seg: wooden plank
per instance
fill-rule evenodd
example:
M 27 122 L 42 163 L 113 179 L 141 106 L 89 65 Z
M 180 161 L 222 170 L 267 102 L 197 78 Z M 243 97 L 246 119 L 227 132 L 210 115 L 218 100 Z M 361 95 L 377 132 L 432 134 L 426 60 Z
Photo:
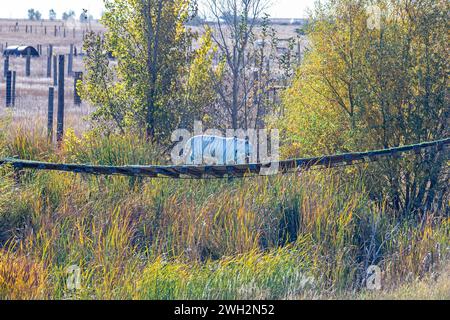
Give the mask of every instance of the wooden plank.
M 76 164 L 64 164 L 50 163 L 12 159 L 2 159 L 0 164 L 11 163 L 15 169 L 21 169 L 25 168 L 41 170 L 51 170 L 81 173 L 112 175 L 141 176 L 155 177 L 164 176 L 172 178 L 180 178 L 181 175 L 187 175 L 194 178 L 205 178 L 210 175 L 221 178 L 226 176 L 233 177 L 243 177 L 251 173 L 258 174 L 261 168 L 265 168 L 270 167 L 271 163 L 261 164 L 254 164 L 206 166 L 107 166 Z M 386 156 L 412 151 L 425 149 L 433 147 L 438 151 L 447 147 L 450 143 L 450 138 L 446 139 L 402 147 L 358 153 L 351 153 L 321 157 L 287 160 L 280 162 L 281 173 L 291 167 L 305 170 L 315 166 L 335 167 L 335 166 L 352 164 L 356 161 L 368 162 L 373 161 Z

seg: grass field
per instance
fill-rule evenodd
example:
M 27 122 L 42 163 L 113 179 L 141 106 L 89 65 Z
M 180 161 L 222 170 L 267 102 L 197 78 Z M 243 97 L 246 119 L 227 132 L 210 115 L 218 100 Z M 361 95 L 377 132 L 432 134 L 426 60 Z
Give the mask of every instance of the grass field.
M 17 21 L 19 28 L 17 32 L 13 32 L 16 20 L 0 20 L 0 39 L 2 47 L 17 45 L 30 45 L 36 48 L 38 44 L 42 45 L 42 57 L 31 59 L 31 77 L 25 77 L 25 58 L 11 56 L 9 69 L 17 72 L 16 89 L 16 106 L 11 110 L 5 109 L 5 80 L 3 76 L 4 69 L 3 58 L 0 66 L 1 78 L 0 103 L 0 115 L 11 114 L 14 123 L 18 123 L 34 130 L 46 130 L 48 98 L 48 87 L 53 86 L 53 78 L 47 78 L 47 48 L 48 44 L 53 44 L 53 54 L 68 54 L 70 44 L 74 44 L 78 51 L 82 48 L 83 26 L 77 25 L 75 31 L 75 37 L 73 37 L 73 28 L 67 25 L 65 27 L 67 31 L 66 38 L 60 31 L 60 27 L 64 29 L 62 22 L 33 22 L 22 20 Z M 87 124 L 80 120 L 91 112 L 92 108 L 84 102 L 81 106 L 73 107 L 73 93 L 74 87 L 73 78 L 66 75 L 65 80 L 65 101 L 67 126 L 73 128 L 78 132 L 87 130 Z M 82 56 L 78 55 L 74 60 L 73 71 L 84 71 Z M 91 27 L 94 31 L 101 32 L 102 26 L 93 23 Z M 25 26 L 34 27 L 33 33 L 25 33 Z M 57 36 L 53 35 L 55 24 L 58 28 Z M 44 34 L 44 27 L 47 27 L 47 34 Z M 67 69 L 67 55 L 65 63 Z M 54 122 L 56 125 L 56 112 Z
M 203 181 L 141 180 L 117 177 L 111 178 L 44 172 L 25 172 L 18 178 L 10 168 L 2 167 L 0 200 L 1 226 L 0 290 L 2 298 L 64 298 L 71 294 L 65 286 L 65 267 L 75 265 L 82 269 L 82 288 L 76 292 L 76 298 L 122 299 L 126 298 L 169 299 L 185 298 L 252 299 L 336 298 L 352 295 L 363 298 L 365 273 L 368 265 L 377 264 L 383 271 L 383 284 L 389 296 L 413 297 L 420 292 L 410 288 L 425 288 L 430 282 L 414 282 L 434 275 L 440 285 L 429 288 L 440 298 L 447 298 L 448 279 L 445 272 L 439 276 L 448 255 L 450 220 L 429 213 L 422 221 L 399 220 L 394 213 L 370 203 L 364 185 L 364 175 L 370 168 L 347 170 L 315 171 L 298 176 L 270 177 L 236 181 Z M 146 143 L 133 144 L 132 137 L 99 138 L 91 135 L 81 139 L 69 134 L 62 150 L 56 151 L 46 143 L 45 137 L 24 132 L 15 136 L 10 135 L 11 130 L 3 130 L 3 154 L 16 154 L 23 158 L 111 164 L 158 162 L 158 157 Z M 379 292 L 375 297 L 384 297 Z
M 0 167 L 0 299 L 387 299 L 450 299 L 450 219 L 437 212 L 429 212 L 420 219 L 401 218 L 384 205 L 375 205 L 369 198 L 366 177 L 373 172 L 375 163 L 359 166 L 272 177 L 260 177 L 248 179 L 194 181 L 93 176 L 66 173 L 29 171 L 17 172 L 7 166 Z M 18 71 L 18 104 L 10 110 L 4 107 L 4 81 L 2 77 L 0 107 L 0 157 L 13 156 L 24 159 L 112 165 L 163 163 L 165 159 L 152 145 L 131 135 L 104 136 L 92 131 L 86 117 L 94 108 L 84 103 L 79 107 L 72 105 L 73 80 L 66 80 L 66 136 L 59 150 L 46 138 L 47 90 L 53 79 L 45 78 L 45 58 L 32 60 L 32 78 L 24 77 L 24 58 L 12 58 L 10 68 Z M 32 43 L 54 43 L 56 53 L 67 53 L 70 42 L 81 47 L 81 38 L 57 38 L 38 34 Z M 369 291 L 366 285 L 367 268 L 376 264 L 382 271 L 381 291 Z M 15 22 L 1 21 L 0 40 L 9 44 L 25 42 L 30 37 L 9 32 L 7 26 Z M 75 265 L 81 272 L 80 288 L 72 291 L 67 285 L 68 269 Z M 78 56 L 73 70 L 83 70 L 82 59 Z

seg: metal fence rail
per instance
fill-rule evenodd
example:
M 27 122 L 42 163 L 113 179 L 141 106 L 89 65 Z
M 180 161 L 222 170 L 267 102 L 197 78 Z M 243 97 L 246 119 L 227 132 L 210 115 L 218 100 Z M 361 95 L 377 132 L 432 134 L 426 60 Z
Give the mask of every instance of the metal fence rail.
M 445 139 L 373 151 L 349 153 L 317 157 L 293 159 L 267 163 L 232 165 L 216 165 L 212 166 L 206 165 L 200 166 L 186 165 L 176 166 L 157 166 L 153 165 L 145 166 L 138 165 L 124 166 L 110 166 L 83 164 L 63 164 L 23 160 L 10 158 L 0 159 L 0 165 L 9 164 L 13 166 L 16 170 L 24 169 L 47 170 L 80 173 L 99 175 L 119 175 L 137 177 L 149 177 L 153 178 L 166 177 L 177 179 L 184 178 L 201 179 L 205 179 L 209 177 L 221 178 L 228 177 L 244 177 L 250 175 L 260 175 L 263 168 L 268 168 L 274 165 L 278 165 L 278 173 L 285 173 L 295 170 L 301 169 L 306 170 L 316 166 L 320 166 L 325 168 L 343 165 L 350 165 L 358 162 L 369 162 L 378 160 L 383 157 L 399 156 L 407 152 L 413 151 L 417 153 L 425 149 L 434 148 L 438 151 L 444 150 L 450 143 L 450 138 Z

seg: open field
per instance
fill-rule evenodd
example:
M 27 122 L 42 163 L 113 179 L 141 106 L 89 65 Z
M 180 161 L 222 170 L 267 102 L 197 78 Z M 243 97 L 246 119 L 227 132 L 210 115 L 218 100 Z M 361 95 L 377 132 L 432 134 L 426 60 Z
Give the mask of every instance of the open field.
M 53 78 L 47 78 L 47 48 L 49 44 L 53 44 L 53 55 L 69 54 L 69 46 L 73 43 L 79 53 L 82 46 L 83 28 L 79 25 L 75 26 L 75 37 L 73 37 L 73 29 L 61 22 L 32 22 L 24 20 L 0 20 L 0 38 L 2 47 L 13 45 L 30 45 L 36 48 L 38 44 L 42 46 L 42 55 L 38 58 L 31 58 L 31 77 L 25 77 L 25 58 L 19 57 L 10 57 L 10 64 L 9 69 L 17 72 L 16 89 L 16 106 L 9 109 L 5 108 L 5 83 L 3 58 L 0 67 L 0 81 L 1 85 L 0 94 L 0 115 L 11 114 L 13 124 L 22 125 L 34 130 L 46 130 L 48 99 L 48 88 L 53 85 Z M 74 85 L 73 78 L 66 74 L 65 85 L 66 126 L 74 129 L 78 132 L 84 131 L 88 125 L 81 119 L 90 113 L 91 107 L 85 103 L 78 107 L 73 106 L 73 97 Z M 73 71 L 84 71 L 81 55 L 74 57 Z M 102 30 L 102 26 L 92 23 L 91 28 L 97 32 Z M 65 38 L 60 31 L 59 27 L 68 29 Z M 55 25 L 58 29 L 57 37 L 53 34 Z M 29 34 L 25 32 L 26 25 L 30 29 Z M 16 21 L 19 28 L 14 32 Z M 44 27 L 47 27 L 47 34 L 44 34 Z M 67 55 L 65 65 L 67 69 Z M 31 34 L 31 27 L 34 28 Z M 54 123 L 56 124 L 56 117 Z

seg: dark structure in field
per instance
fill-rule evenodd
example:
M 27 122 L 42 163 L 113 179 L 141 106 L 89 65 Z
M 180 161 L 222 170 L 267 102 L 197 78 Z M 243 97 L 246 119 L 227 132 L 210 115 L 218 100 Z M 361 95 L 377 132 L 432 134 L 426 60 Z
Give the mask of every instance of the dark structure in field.
M 30 55 L 32 57 L 39 57 L 39 53 L 34 47 L 30 46 L 8 46 L 3 52 L 3 56 L 19 56 L 26 57 L 28 49 L 29 49 Z

